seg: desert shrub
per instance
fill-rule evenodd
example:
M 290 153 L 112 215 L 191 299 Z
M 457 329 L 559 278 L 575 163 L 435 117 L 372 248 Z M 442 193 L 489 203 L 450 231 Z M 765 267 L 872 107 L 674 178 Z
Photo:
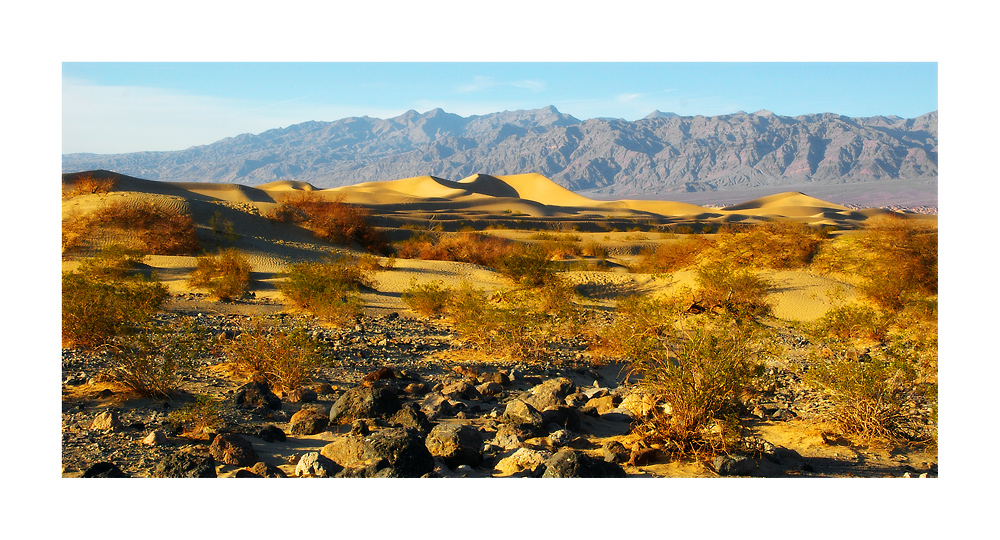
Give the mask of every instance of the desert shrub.
M 215 296 L 221 300 L 227 301 L 243 296 L 249 288 L 250 282 L 251 265 L 238 249 L 227 249 L 214 256 L 205 256 L 197 258 L 197 265 L 189 279 L 190 286 L 208 289 Z
M 545 326 L 546 315 L 519 302 L 502 306 L 492 301 L 486 293 L 467 284 L 463 284 L 456 292 L 448 312 L 454 322 L 456 330 L 463 339 L 484 350 L 514 358 L 537 358 L 542 354 L 546 336 Z
M 62 274 L 62 340 L 67 346 L 93 347 L 104 344 L 113 336 L 125 333 L 129 329 L 143 324 L 155 314 L 168 296 L 167 288 L 155 279 L 131 273 L 124 257 L 110 257 L 104 261 L 84 261 L 79 270 Z M 89 269 L 97 269 L 93 275 L 85 272 Z
M 496 270 L 516 283 L 529 287 L 541 285 L 552 278 L 554 271 L 552 264 L 544 248 L 537 246 L 527 246 L 520 250 L 514 250 L 494 264 Z
M 112 280 L 125 278 L 136 273 L 136 268 L 141 262 L 144 256 L 139 250 L 116 244 L 103 247 L 95 256 L 80 261 L 77 271 L 97 279 Z
M 889 216 L 868 219 L 863 230 L 857 237 L 839 238 L 825 246 L 816 257 L 816 268 L 823 270 L 857 275 L 861 280 L 859 291 L 881 308 L 891 311 L 903 310 L 908 304 L 926 302 L 926 297 L 937 295 L 937 253 L 938 237 L 937 230 L 908 219 Z
M 463 262 L 494 268 L 502 260 L 510 254 L 522 250 L 523 246 L 515 242 L 494 236 L 480 233 L 462 233 L 455 235 L 442 235 L 434 236 L 425 234 L 417 235 L 397 246 L 397 256 L 404 258 L 418 258 L 424 260 L 437 260 Z
M 609 255 L 609 251 L 607 247 L 596 241 L 590 241 L 583 247 L 582 252 L 583 255 L 595 258 L 603 261 L 607 259 Z
M 756 325 L 726 316 L 681 316 L 683 304 L 678 298 L 653 299 L 635 296 L 619 301 L 615 323 L 604 335 L 607 349 L 631 361 L 631 374 L 638 377 L 638 386 L 658 405 L 637 429 L 646 440 L 663 444 L 664 450 L 679 455 L 690 454 L 703 455 L 736 450 L 742 443 L 738 413 L 742 400 L 751 390 L 754 379 L 760 374 L 763 361 L 775 352 L 775 343 Z
M 359 267 L 353 258 L 344 257 L 323 262 L 313 262 L 292 264 L 287 272 L 287 279 L 278 286 L 279 290 L 295 304 L 334 324 L 343 324 L 354 319 L 362 313 L 363 304 L 356 294 L 360 287 L 371 288 L 373 283 L 369 273 Z
M 814 323 L 814 334 L 825 337 L 831 337 L 838 340 L 863 339 L 882 341 L 886 339 L 891 319 L 888 315 L 870 306 L 856 303 L 851 303 L 829 309 L 820 319 Z
M 263 379 L 275 390 L 293 390 L 311 382 L 312 375 L 322 360 L 320 344 L 309 334 L 305 327 L 300 326 L 287 330 L 269 330 L 259 321 L 255 321 L 249 328 L 245 329 L 233 340 L 228 343 L 225 352 L 227 358 L 235 366 L 238 373 L 250 379 Z
M 380 258 L 374 255 L 366 253 L 357 258 L 356 263 L 361 270 L 371 272 L 390 270 L 395 267 L 396 261 L 395 255 L 392 255 L 386 258 Z
M 195 252 L 200 248 L 194 225 L 194 220 L 190 214 L 167 209 L 147 201 L 132 205 L 120 203 L 113 203 L 97 211 L 93 216 L 95 222 L 104 225 L 115 226 L 135 233 L 149 253 L 170 255 Z
M 194 402 L 172 412 L 167 417 L 167 421 L 177 429 L 189 432 L 196 432 L 203 429 L 220 427 L 224 423 L 221 413 L 222 408 L 220 400 L 207 395 L 195 395 Z
M 239 238 L 239 234 L 235 232 L 235 227 L 232 221 L 224 217 L 220 211 L 217 211 L 209 218 L 208 225 L 211 230 L 214 237 L 219 241 L 228 244 L 235 242 Z
M 673 272 L 696 263 L 697 256 L 712 245 L 712 241 L 700 236 L 689 236 L 681 240 L 660 244 L 654 249 L 645 249 L 640 255 L 640 259 L 635 268 L 636 271 L 650 273 Z
M 810 381 L 832 392 L 835 405 L 833 417 L 842 433 L 866 444 L 881 443 L 895 443 L 913 439 L 914 428 L 909 417 L 905 414 L 914 391 L 914 372 L 906 362 L 894 357 L 874 357 L 858 354 L 852 350 L 841 350 L 825 361 L 817 360 L 813 368 L 808 372 Z
M 417 283 L 415 279 L 411 279 L 409 287 L 402 292 L 401 298 L 410 308 L 424 316 L 433 316 L 443 313 L 453 296 L 453 290 L 444 286 L 444 282 L 440 280 L 422 283 Z
M 775 288 L 769 280 L 760 277 L 749 268 L 739 268 L 727 261 L 714 261 L 698 266 L 696 278 L 699 287 L 700 303 L 707 307 L 720 307 L 730 314 L 742 318 L 755 318 L 770 315 L 771 307 L 764 297 Z
M 773 221 L 751 226 L 728 226 L 720 228 L 714 244 L 705 252 L 705 257 L 714 260 L 727 260 L 739 266 L 763 268 L 796 268 L 808 265 L 819 249 L 822 242 L 822 233 L 798 222 L 786 221 Z
M 116 183 L 114 178 L 97 178 L 90 174 L 79 176 L 72 180 L 68 185 L 64 185 L 63 190 L 64 196 L 72 197 L 73 196 L 91 194 L 102 194 L 107 193 L 113 190 Z
M 191 368 L 193 361 L 206 353 L 207 344 L 203 337 L 204 332 L 191 319 L 173 323 L 165 328 L 148 327 L 137 333 L 117 337 L 106 346 L 110 356 L 108 377 L 139 395 L 149 397 L 158 396 L 167 397 L 180 387 L 182 372 Z
M 370 211 L 360 206 L 344 203 L 340 198 L 330 201 L 311 191 L 303 191 L 280 202 L 278 207 L 269 215 L 273 220 L 302 222 L 320 239 L 336 244 L 347 245 L 356 242 L 370 252 L 385 253 L 388 249 L 388 244 L 382 232 L 370 223 Z

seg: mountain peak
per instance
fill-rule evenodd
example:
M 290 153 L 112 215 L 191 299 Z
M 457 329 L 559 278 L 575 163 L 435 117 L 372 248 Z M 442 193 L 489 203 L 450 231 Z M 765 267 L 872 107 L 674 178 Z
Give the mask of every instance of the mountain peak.
M 664 112 L 657 110 L 655 110 L 645 117 L 645 119 L 668 118 L 675 118 L 680 116 L 676 113 L 670 112 Z

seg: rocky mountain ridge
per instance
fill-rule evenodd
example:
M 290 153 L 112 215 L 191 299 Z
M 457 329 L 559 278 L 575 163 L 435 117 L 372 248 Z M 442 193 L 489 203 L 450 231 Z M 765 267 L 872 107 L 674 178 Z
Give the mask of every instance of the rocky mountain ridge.
M 255 134 L 244 134 L 180 151 L 118 154 L 64 154 L 63 172 L 103 169 L 152 180 L 221 182 L 255 185 L 283 179 L 306 181 L 322 188 L 427 175 L 457 179 L 483 171 L 493 175 L 538 172 L 566 188 L 598 197 L 668 197 L 674 194 L 785 186 L 824 185 L 894 181 L 936 182 L 938 171 L 937 111 L 911 119 L 889 116 L 854 118 L 828 113 L 787 117 L 764 111 L 714 116 L 684 116 L 656 111 L 637 121 L 604 118 L 581 121 L 550 106 L 541 109 L 510 111 L 466 117 L 435 109 L 422 114 L 412 110 L 393 118 L 352 117 L 330 122 L 312 121 Z

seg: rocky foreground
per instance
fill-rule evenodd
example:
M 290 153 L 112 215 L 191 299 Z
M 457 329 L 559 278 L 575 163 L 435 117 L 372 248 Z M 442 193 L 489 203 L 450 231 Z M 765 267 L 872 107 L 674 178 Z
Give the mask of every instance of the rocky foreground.
M 169 399 L 140 399 L 125 394 L 102 377 L 108 359 L 100 354 L 63 349 L 63 477 L 562 477 L 691 476 L 937 476 L 936 458 L 904 446 L 879 450 L 855 447 L 829 432 L 817 428 L 832 404 L 821 394 L 801 384 L 800 374 L 809 342 L 783 329 L 781 337 L 788 352 L 779 363 L 768 365 L 759 397 L 749 404 L 743 418 L 760 442 L 758 455 L 717 457 L 712 463 L 671 462 L 656 448 L 645 447 L 631 431 L 649 409 L 649 403 L 626 377 L 623 365 L 596 363 L 579 337 L 552 341 L 544 362 L 510 362 L 467 350 L 444 321 L 409 318 L 393 313 L 363 316 L 352 328 L 332 329 L 312 324 L 312 335 L 325 345 L 327 364 L 316 372 L 312 385 L 277 395 L 265 384 L 232 377 L 220 352 L 207 356 L 185 379 L 181 391 Z M 158 317 L 159 324 L 181 316 L 194 316 L 214 340 L 233 339 L 249 316 L 236 314 L 185 312 L 183 297 L 173 310 Z M 195 395 L 216 398 L 214 426 L 184 429 L 171 414 L 195 402 Z M 300 318 L 285 313 L 268 317 L 273 325 L 290 325 Z M 910 414 L 922 418 L 929 412 L 915 402 Z M 187 295 L 188 307 L 204 305 L 199 295 Z

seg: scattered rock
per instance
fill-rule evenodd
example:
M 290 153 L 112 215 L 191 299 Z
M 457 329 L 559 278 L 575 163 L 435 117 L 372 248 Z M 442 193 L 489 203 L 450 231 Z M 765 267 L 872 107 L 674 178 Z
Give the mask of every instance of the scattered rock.
M 215 459 L 210 455 L 198 455 L 187 452 L 176 452 L 162 459 L 153 470 L 153 476 L 160 478 L 217 478 Z
M 142 444 L 148 446 L 161 446 L 167 443 L 166 435 L 164 431 L 160 429 L 158 429 L 151 432 L 143 439 Z
M 273 425 L 267 425 L 259 430 L 257 433 L 258 437 L 266 442 L 273 442 L 277 441 L 282 442 L 286 441 L 286 435 L 283 430 Z
M 294 435 L 312 435 L 320 433 L 326 430 L 329 423 L 329 418 L 325 415 L 313 409 L 302 409 L 294 414 L 291 418 L 289 424 L 289 432 Z
M 209 447 L 209 451 L 212 457 L 221 463 L 240 466 L 249 466 L 259 461 L 258 457 L 251 443 L 239 435 L 231 433 L 220 433 L 213 440 Z
M 755 462 L 748 457 L 739 455 L 733 456 L 719 455 L 714 458 L 713 465 L 717 472 L 723 476 L 747 476 L 753 473 L 757 466 Z
M 128 478 L 129 476 L 122 471 L 117 465 L 109 462 L 99 462 L 90 466 L 82 475 L 83 478 Z
M 291 403 L 307 403 L 316 401 L 318 397 L 318 393 L 312 388 L 298 388 L 288 393 L 286 399 Z
M 370 387 L 355 387 L 344 393 L 335 403 L 330 411 L 329 420 L 331 424 L 348 424 L 360 418 L 375 418 L 379 417 L 388 418 L 400 410 L 401 406 L 398 398 L 391 392 L 384 388 Z
M 519 399 L 514 399 L 508 402 L 502 417 L 503 421 L 511 424 L 528 426 L 540 429 L 545 425 L 544 417 L 538 410 L 529 404 Z
M 495 467 L 501 474 L 508 475 L 515 474 L 524 471 L 539 471 L 539 477 L 544 468 L 545 462 L 552 456 L 551 452 L 527 448 L 520 448 L 509 456 L 500 460 Z
M 296 477 L 314 477 L 323 478 L 332 477 L 344 469 L 342 466 L 318 452 L 308 452 L 301 457 L 296 465 L 294 473 Z
M 441 457 L 449 468 L 453 469 L 459 465 L 478 466 L 482 461 L 481 449 L 484 441 L 479 429 L 469 425 L 454 423 L 442 423 L 434 427 L 427 436 L 425 443 L 431 455 Z
M 103 431 L 112 430 L 121 430 L 124 426 L 120 419 L 119 411 L 111 409 L 97 414 L 94 419 L 90 427 L 91 430 L 99 430 Z
M 621 478 L 626 476 L 625 472 L 620 465 L 591 457 L 584 453 L 572 449 L 564 448 L 549 458 L 545 464 L 545 471 L 542 476 L 546 478 Z
M 372 475 L 377 474 L 392 477 L 420 477 L 434 470 L 434 460 L 417 430 L 404 428 L 386 428 L 365 436 L 349 434 L 335 438 L 332 442 L 323 447 L 321 454 L 346 468 L 357 469 L 364 469 L 374 465 L 378 466 L 366 473 Z
M 605 461 L 621 464 L 630 460 L 630 454 L 629 450 L 625 448 L 623 444 L 615 440 L 611 440 L 604 443 L 601 450 L 602 456 Z
M 253 381 L 239 388 L 236 392 L 233 398 L 233 403 L 237 408 L 246 409 L 252 409 L 265 408 L 273 410 L 280 410 L 281 406 L 281 401 L 279 397 L 272 392 L 269 385 L 265 382 Z

